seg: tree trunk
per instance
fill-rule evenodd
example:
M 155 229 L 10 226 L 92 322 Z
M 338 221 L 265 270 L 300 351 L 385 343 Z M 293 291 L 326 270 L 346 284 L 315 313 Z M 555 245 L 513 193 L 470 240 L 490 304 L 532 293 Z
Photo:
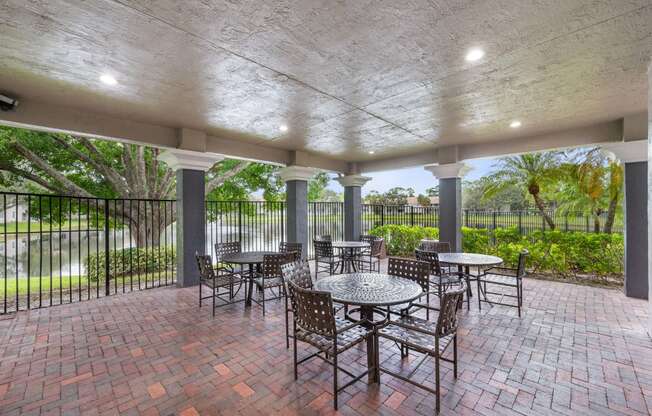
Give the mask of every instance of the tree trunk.
M 612 234 L 613 225 L 615 220 L 615 216 L 618 204 L 619 194 L 616 194 L 610 201 L 606 219 L 604 227 L 604 232 L 608 234 Z
M 552 219 L 545 210 L 545 206 L 538 193 L 531 193 L 535 202 L 535 204 L 546 222 L 551 230 L 555 230 L 555 225 Z
M 175 209 L 171 209 L 171 205 L 158 202 L 144 201 L 125 201 L 125 207 L 119 205 L 111 210 L 111 216 L 117 220 L 117 222 L 123 221 L 129 228 L 131 237 L 138 247 L 142 248 L 146 247 L 157 247 L 164 243 L 170 246 L 173 242 L 169 239 L 165 240 L 164 233 L 167 227 L 174 222 L 176 215 Z
M 595 212 L 593 216 L 594 220 L 594 233 L 600 233 L 600 218 L 599 214 L 596 213 Z

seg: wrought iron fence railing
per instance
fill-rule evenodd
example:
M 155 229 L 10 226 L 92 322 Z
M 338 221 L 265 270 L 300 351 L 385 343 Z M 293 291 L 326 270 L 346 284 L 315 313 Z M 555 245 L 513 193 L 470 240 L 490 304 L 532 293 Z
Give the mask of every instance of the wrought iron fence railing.
M 2 192 L 0 198 L 0 313 L 64 304 L 121 293 L 173 284 L 176 278 L 174 265 L 175 231 L 171 225 L 175 217 L 175 200 L 108 199 Z

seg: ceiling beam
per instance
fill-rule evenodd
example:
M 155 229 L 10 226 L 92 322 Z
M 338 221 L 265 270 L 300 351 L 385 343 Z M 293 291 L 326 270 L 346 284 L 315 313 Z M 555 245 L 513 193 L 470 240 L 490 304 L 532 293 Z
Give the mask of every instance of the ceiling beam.
M 496 157 L 533 152 L 595 145 L 608 142 L 618 142 L 623 140 L 625 132 L 623 119 L 601 123 L 582 127 L 538 135 L 520 137 L 516 139 L 483 143 L 456 145 L 457 161 Z M 360 172 L 365 173 L 413 167 L 439 163 L 441 158 L 445 157 L 444 163 L 450 163 L 450 150 L 441 155 L 439 149 L 431 152 L 422 152 L 418 154 L 371 161 L 357 162 Z M 643 128 L 640 124 L 643 118 L 636 115 L 629 118 L 631 123 L 629 127 L 634 135 L 640 135 Z
M 306 152 L 293 152 L 256 143 L 251 143 L 221 137 L 211 136 L 199 131 L 183 128 L 173 128 L 118 118 L 89 112 L 59 105 L 47 104 L 26 100 L 21 102 L 16 111 L 0 112 L 0 125 L 4 125 L 42 131 L 57 132 L 149 146 L 166 149 L 177 148 L 219 154 L 229 158 L 269 163 L 283 166 L 294 163 L 330 171 L 346 173 L 349 166 L 346 162 L 328 158 Z M 299 159 L 294 155 L 300 153 Z

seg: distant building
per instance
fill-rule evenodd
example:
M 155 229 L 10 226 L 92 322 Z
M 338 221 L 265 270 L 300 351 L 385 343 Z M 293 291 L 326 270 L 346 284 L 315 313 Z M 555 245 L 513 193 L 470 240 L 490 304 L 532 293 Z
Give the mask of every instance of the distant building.
M 407 205 L 412 206 L 420 206 L 419 202 L 418 201 L 418 197 L 408 197 L 407 200 Z M 437 196 L 433 196 L 429 197 L 430 202 L 430 206 L 438 206 L 439 204 L 439 197 Z

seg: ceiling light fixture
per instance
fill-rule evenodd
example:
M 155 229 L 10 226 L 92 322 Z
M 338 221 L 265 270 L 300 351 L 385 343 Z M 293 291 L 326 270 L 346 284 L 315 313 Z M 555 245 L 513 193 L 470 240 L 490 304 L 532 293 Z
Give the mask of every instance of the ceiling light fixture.
M 288 126 L 284 124 L 283 124 L 279 126 L 279 130 L 282 132 L 287 132 L 288 130 Z
M 113 76 L 109 74 L 104 74 L 100 76 L 100 81 L 103 83 L 107 85 L 114 86 L 118 83 L 114 76 Z
M 373 150 L 371 150 L 367 153 L 371 154 L 375 154 L 375 151 Z
M 466 61 L 470 62 L 474 62 L 479 60 L 483 58 L 485 54 L 485 53 L 482 49 L 478 48 L 471 48 L 467 53 L 465 57 Z
M 515 120 L 511 122 L 510 125 L 511 128 L 518 128 L 522 126 L 522 123 L 519 121 L 517 120 Z

